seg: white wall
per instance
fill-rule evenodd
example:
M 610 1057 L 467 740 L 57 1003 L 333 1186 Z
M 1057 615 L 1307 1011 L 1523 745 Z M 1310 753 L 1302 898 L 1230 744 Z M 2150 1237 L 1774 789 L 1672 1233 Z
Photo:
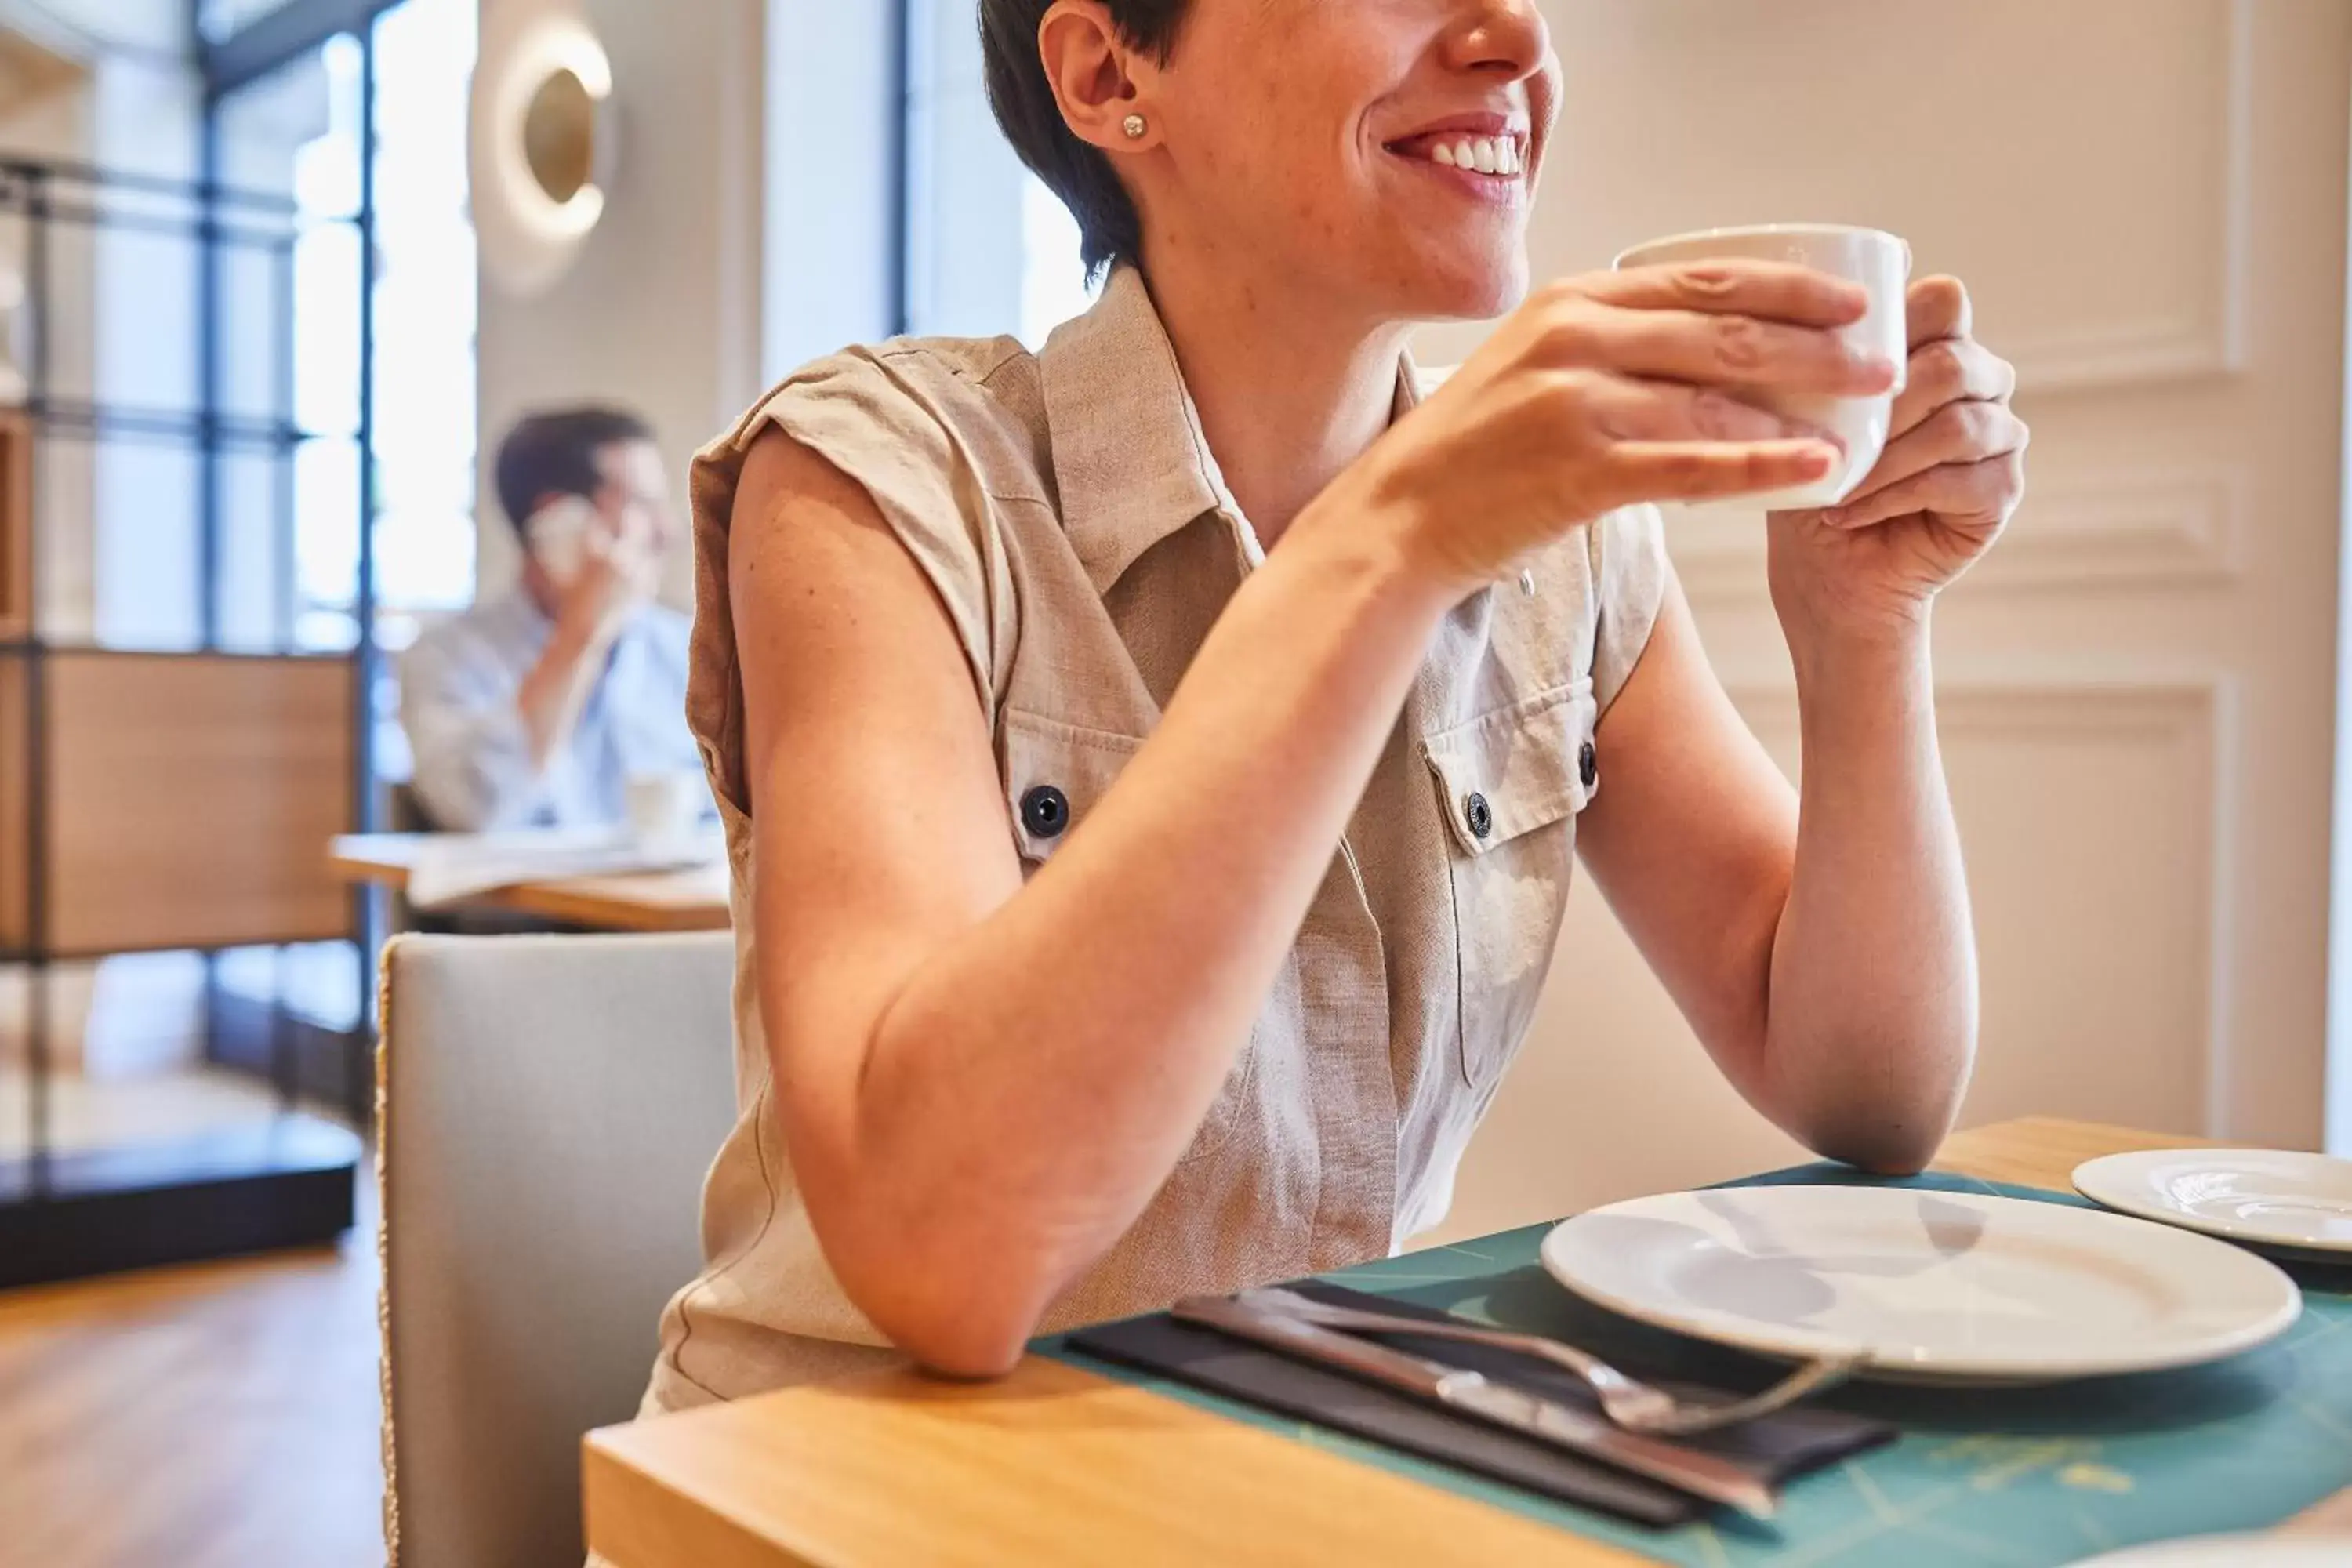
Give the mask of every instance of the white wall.
M 2352 11 L 2252 0 L 1793 0 L 1737 7 L 1711 0 L 1545 0 L 1568 68 L 1565 117 L 1535 241 L 1540 271 L 1583 270 L 1651 234 L 1781 217 L 1879 224 L 1910 235 L 1924 269 L 1957 271 L 1975 286 L 1980 335 L 2021 364 L 2020 406 L 2035 427 L 2032 492 L 2009 537 L 1938 608 L 1937 636 L 1943 737 L 1976 896 L 1986 994 L 1980 1064 L 1968 1123 L 2041 1112 L 2303 1147 L 2321 1138 L 2343 427 L 2347 122 L 2352 122 Z M 1589 887 L 1577 902 L 1529 1046 L 1470 1158 L 1451 1229 L 1471 1233 L 1629 1194 L 1728 1176 L 1796 1153 L 1726 1089 Z M 1749 721 L 1784 763 L 1793 763 L 1794 708 L 1780 634 L 1764 590 L 1759 520 L 1727 511 L 1672 516 L 1669 537 L 1712 655 Z
M 761 328 L 760 317 L 762 6 L 755 0 L 711 0 L 656 5 L 639 0 L 587 0 L 581 8 L 603 37 L 613 59 L 622 127 L 621 165 L 604 222 L 569 274 L 542 297 L 516 301 L 485 283 L 478 342 L 482 455 L 481 591 L 488 595 L 511 584 L 518 561 L 512 531 L 498 510 L 490 468 L 499 436 L 537 406 L 591 399 L 615 401 L 641 411 L 655 424 L 682 493 L 687 459 L 751 403 L 761 384 Z M 669 590 L 682 598 L 689 578 L 681 561 Z M 501 0 L 484 0 L 487 17 Z

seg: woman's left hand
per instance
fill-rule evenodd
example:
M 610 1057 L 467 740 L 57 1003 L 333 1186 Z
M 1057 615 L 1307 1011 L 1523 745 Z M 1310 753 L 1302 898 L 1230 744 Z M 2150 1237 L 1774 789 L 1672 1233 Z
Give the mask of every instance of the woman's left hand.
M 1972 339 L 1969 296 L 1958 279 L 1937 276 L 1912 284 L 1908 296 L 1910 357 L 1907 387 L 1894 405 L 1889 442 L 1874 470 L 1843 504 L 1834 509 L 1776 513 L 1769 520 L 1773 595 L 1790 633 L 1879 629 L 1918 621 L 1927 604 L 1993 545 L 2022 498 L 2028 429 L 2009 406 L 2017 382 L 2014 368 Z

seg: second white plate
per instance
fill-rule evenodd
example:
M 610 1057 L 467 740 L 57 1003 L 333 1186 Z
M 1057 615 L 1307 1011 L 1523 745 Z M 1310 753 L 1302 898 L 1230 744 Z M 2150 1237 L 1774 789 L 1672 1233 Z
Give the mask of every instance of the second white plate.
M 2074 1186 L 2092 1200 L 2121 1212 L 2235 1241 L 2315 1255 L 2352 1254 L 2352 1163 L 2310 1153 L 2256 1150 L 2194 1150 L 2126 1153 L 2091 1161 L 2074 1172 Z
M 1905 1381 L 2034 1383 L 2172 1368 L 2212 1362 L 2263 1343 L 2292 1325 L 2301 1311 L 2301 1292 L 2277 1267 L 2243 1250 L 2193 1234 L 2098 1211 L 2042 1202 L 1890 1188 L 1760 1187 L 1671 1194 L 1612 1205 L 1564 1222 L 1542 1244 L 1546 1269 L 1575 1292 L 1637 1321 L 1787 1360 L 1838 1350 L 1867 1352 L 1871 1375 Z
M 2230 1536 L 2201 1538 L 2149 1545 L 2102 1556 L 2076 1564 L 2074 1568 L 2344 1568 L 2352 1562 L 2352 1537 L 2281 1536 Z

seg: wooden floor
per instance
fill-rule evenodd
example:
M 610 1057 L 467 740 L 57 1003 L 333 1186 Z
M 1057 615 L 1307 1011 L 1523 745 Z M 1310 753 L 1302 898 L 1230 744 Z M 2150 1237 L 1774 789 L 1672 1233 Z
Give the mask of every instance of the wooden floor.
M 373 1214 L 364 1178 L 362 1225 L 339 1249 L 0 1295 L 0 1568 L 366 1568 L 383 1564 Z

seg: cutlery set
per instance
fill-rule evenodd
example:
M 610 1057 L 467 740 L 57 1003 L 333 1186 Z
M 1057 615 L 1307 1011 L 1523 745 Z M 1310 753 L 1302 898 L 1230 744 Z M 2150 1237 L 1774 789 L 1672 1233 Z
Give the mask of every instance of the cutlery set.
M 1172 1320 L 1217 1333 L 1759 1520 L 1775 1516 L 1782 1476 L 1727 1456 L 1716 1437 L 1762 1426 L 1851 1378 L 1959 1386 L 2041 1384 L 2204 1364 L 2267 1343 L 2296 1321 L 2304 1302 L 2295 1282 L 2249 1247 L 2352 1262 L 2352 1165 L 2316 1157 L 2203 1151 L 2095 1163 L 2077 1173 L 2077 1186 L 2108 1209 L 1970 1194 L 1869 1186 L 1760 1186 L 1635 1200 L 1559 1225 L 1541 1247 L 1544 1268 L 1575 1294 L 1638 1321 L 1796 1364 L 1774 1385 L 1748 1397 L 1667 1392 L 1565 1342 L 1416 1309 L 1390 1312 L 1366 1296 L 1346 1304 L 1283 1287 L 1179 1302 Z M 1460 1365 L 1445 1345 L 1486 1352 Z
M 1469 1326 L 1385 1320 L 1320 1306 L 1282 1291 L 1255 1291 L 1235 1298 L 1200 1298 L 1180 1302 L 1171 1314 L 1179 1321 L 1207 1326 L 1304 1361 L 1368 1379 L 1487 1422 L 1762 1519 L 1773 1518 L 1779 1505 L 1776 1489 L 1737 1464 L 1632 1430 L 1613 1421 L 1517 1389 L 1475 1371 L 1451 1367 L 1318 1322 L 1318 1317 L 1392 1325 L 1378 1331 L 1441 1339 Z M 1542 1341 L 1583 1363 L 1578 1370 L 1589 1382 L 1643 1387 L 1572 1348 Z M 1478 1342 L 1496 1342 L 1481 1332 Z

